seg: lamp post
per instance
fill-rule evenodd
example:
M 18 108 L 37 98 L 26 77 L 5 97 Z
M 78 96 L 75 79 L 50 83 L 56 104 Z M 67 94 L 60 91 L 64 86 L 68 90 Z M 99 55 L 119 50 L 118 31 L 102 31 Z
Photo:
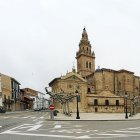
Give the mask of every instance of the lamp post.
M 79 112 L 78 103 L 80 99 L 80 96 L 77 90 L 76 91 L 77 104 L 77 114 L 76 119 L 80 119 Z
M 128 119 L 128 115 L 127 104 L 127 100 L 128 96 L 127 91 L 124 96 L 125 98 L 125 119 Z

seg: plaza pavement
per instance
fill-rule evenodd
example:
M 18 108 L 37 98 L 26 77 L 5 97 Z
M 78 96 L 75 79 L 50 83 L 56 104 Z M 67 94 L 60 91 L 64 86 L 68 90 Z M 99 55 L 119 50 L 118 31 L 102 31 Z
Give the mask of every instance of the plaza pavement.
M 125 119 L 125 113 L 81 113 L 81 112 L 79 113 L 80 119 L 76 119 L 77 114 L 75 113 L 71 113 L 71 116 L 66 115 L 60 112 L 60 113 L 57 114 L 57 116 L 54 116 L 54 121 L 57 120 L 55 121 L 60 120 L 60 121 L 65 120 L 70 120 L 68 121 L 72 120 L 70 121 L 74 120 L 72 121 L 76 120 L 78 121 L 82 120 L 86 120 L 101 121 L 119 121 L 123 120 L 127 121 L 134 120 L 140 120 L 140 113 L 137 113 L 137 114 L 130 117 L 130 115 L 129 117 L 130 113 L 128 113 L 128 119 Z M 16 114 L 26 112 L 34 112 L 31 110 L 28 110 L 24 111 L 16 111 L 3 113 L 6 114 Z M 50 116 L 49 114 L 47 120 L 51 120 L 50 117 Z M 43 112 L 45 112 L 44 110 Z
M 130 117 L 128 112 L 128 119 L 125 119 L 125 113 L 79 113 L 80 119 L 76 119 L 76 113 L 71 113 L 71 116 L 66 115 L 61 113 L 58 113 L 57 116 L 54 116 L 54 120 L 95 120 L 96 122 L 96 120 L 100 121 L 98 120 L 103 121 L 110 121 L 110 120 L 114 121 L 127 120 L 127 121 L 132 120 L 140 120 L 140 113 L 137 113 L 137 114 Z

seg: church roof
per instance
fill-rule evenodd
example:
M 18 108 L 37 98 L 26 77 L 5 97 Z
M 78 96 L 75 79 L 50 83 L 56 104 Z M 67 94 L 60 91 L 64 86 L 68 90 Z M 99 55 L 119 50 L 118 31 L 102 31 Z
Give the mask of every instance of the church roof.
M 56 81 L 62 78 L 55 78 L 49 83 L 49 87 L 50 86 Z
M 72 76 L 75 76 L 81 80 L 85 82 L 87 81 L 82 77 L 82 76 L 75 72 L 70 72 L 68 73 L 64 76 L 61 77 L 61 79 L 66 79 Z
M 119 71 L 111 69 L 103 68 L 100 69 L 99 67 L 98 70 L 97 68 L 95 72 L 101 72 L 105 71 L 110 72 L 123 73 L 123 72 L 126 73 L 133 74 L 135 73 L 124 69 L 117 70 Z
M 133 74 L 135 73 L 124 69 L 122 69 L 117 72 L 123 72 Z
M 70 72 L 65 75 L 58 78 L 53 79 L 49 84 L 50 87 L 55 81 L 68 79 L 69 78 L 73 76 L 77 77 L 79 79 L 84 82 L 87 82 L 87 80 L 82 77 L 82 76 L 75 72 Z

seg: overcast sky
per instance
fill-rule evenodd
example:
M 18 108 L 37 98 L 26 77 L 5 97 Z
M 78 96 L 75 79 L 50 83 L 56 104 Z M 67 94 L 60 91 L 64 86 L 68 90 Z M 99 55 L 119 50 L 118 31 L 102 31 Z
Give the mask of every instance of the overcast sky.
M 92 47 L 92 50 L 94 50 L 96 58 L 96 67 L 107 68 L 116 70 L 125 69 L 136 73 L 134 74 L 140 77 L 140 4 L 140 0 L 66 0 L 0 0 L 0 73 L 8 75 L 14 78 L 21 83 L 21 88 L 28 87 L 40 91 L 45 92 L 44 87 L 48 86 L 48 83 L 55 78 L 65 74 L 72 69 L 73 61 L 76 65 L 75 55 L 79 48 L 78 45 L 81 38 L 82 31 L 85 25 Z

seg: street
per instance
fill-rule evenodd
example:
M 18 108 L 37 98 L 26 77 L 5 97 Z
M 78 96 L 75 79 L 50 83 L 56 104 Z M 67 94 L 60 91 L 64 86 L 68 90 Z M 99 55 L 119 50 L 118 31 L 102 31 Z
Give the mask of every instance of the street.
M 127 140 L 139 140 L 140 138 L 140 120 L 124 121 L 78 121 L 48 121 L 49 116 L 49 112 L 21 112 L 23 113 L 13 114 L 0 114 L 0 140 L 9 140 L 7 139 L 14 140 L 38 140 L 38 139 L 42 140 L 46 140 L 46 139 L 51 140 L 80 139 L 84 139 L 82 140 L 89 139 L 100 139 Z

